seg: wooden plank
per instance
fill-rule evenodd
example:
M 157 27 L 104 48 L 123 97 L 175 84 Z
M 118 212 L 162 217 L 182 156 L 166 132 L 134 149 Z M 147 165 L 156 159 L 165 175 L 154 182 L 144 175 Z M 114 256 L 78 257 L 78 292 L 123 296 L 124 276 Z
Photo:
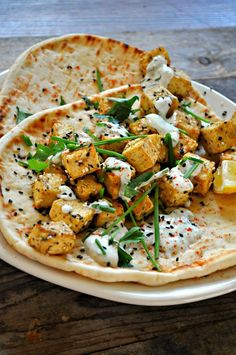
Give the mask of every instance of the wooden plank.
M 57 354 L 80 354 L 96 352 L 104 354 L 132 354 L 136 353 L 161 354 L 201 354 L 213 353 L 218 354 L 231 354 L 235 346 L 236 292 L 224 296 L 202 302 L 176 306 L 162 307 L 150 307 L 127 305 L 100 299 L 88 296 L 58 287 L 32 277 L 14 269 L 0 261 L 0 275 L 3 280 L 0 285 L 0 354 L 40 354 L 44 353 Z
M 208 1 L 202 0 L 180 0 L 182 1 L 170 0 L 165 1 L 157 0 L 151 0 L 147 1 L 137 0 L 128 1 L 122 0 L 118 3 L 114 0 L 107 1 L 103 0 L 95 0 L 91 1 L 83 0 L 40 1 L 28 0 L 23 2 L 16 0 L 1 0 L 0 24 L 5 24 L 0 27 L 0 36 L 7 37 L 5 36 L 45 35 L 60 35 L 66 33 L 80 32 L 89 33 L 97 33 L 101 34 L 111 27 L 115 32 L 136 31 L 156 31 L 170 29 L 184 29 L 234 26 L 236 22 L 236 2 L 233 0 L 212 0 Z

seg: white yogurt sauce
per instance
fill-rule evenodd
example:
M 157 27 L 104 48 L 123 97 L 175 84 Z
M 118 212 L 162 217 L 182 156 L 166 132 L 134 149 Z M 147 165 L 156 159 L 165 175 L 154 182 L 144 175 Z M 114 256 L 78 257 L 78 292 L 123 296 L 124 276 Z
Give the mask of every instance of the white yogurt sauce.
M 146 71 L 146 75 L 144 79 L 144 81 L 147 87 L 158 83 L 160 86 L 167 87 L 170 81 L 173 77 L 174 73 L 173 69 L 168 66 L 166 61 L 164 57 L 159 55 L 155 57 L 154 57 L 152 61 L 147 65 Z
M 71 206 L 67 204 L 66 204 L 62 206 L 62 213 L 67 214 L 68 214 L 73 210 L 72 206 Z
M 95 131 L 95 135 L 99 138 L 104 135 L 106 134 L 111 137 L 113 136 L 115 137 L 119 136 L 120 137 L 124 137 L 128 136 L 128 132 L 125 127 L 122 126 L 118 124 L 116 124 L 109 122 L 101 121 L 100 123 L 103 125 L 96 126 Z
M 60 192 L 57 196 L 59 198 L 67 201 L 71 200 L 75 200 L 76 198 L 75 194 L 74 193 L 71 188 L 65 185 L 61 185 L 59 188 Z
M 109 242 L 110 236 L 106 235 L 103 236 L 101 235 L 103 230 L 97 230 L 88 237 L 85 239 L 84 244 L 85 249 L 88 255 L 94 260 L 98 263 L 103 266 L 107 266 L 116 267 L 118 266 L 118 253 L 117 246 L 118 245 L 114 244 L 109 245 Z M 98 240 L 103 248 L 104 249 L 105 255 L 104 255 L 99 247 L 96 243 L 96 239 Z
M 179 170 L 179 166 L 176 166 L 170 170 L 169 177 L 170 177 L 174 188 L 180 192 L 182 193 L 186 191 L 190 193 L 193 189 L 193 185 L 190 179 L 185 179 L 182 172 Z
M 129 199 L 125 196 L 124 195 L 125 188 L 126 186 L 130 181 L 135 171 L 135 169 L 129 164 L 118 159 L 112 157 L 108 157 L 102 165 L 104 169 L 107 168 L 111 169 L 114 168 L 114 170 L 112 170 L 112 173 L 120 177 L 121 186 L 120 187 L 119 196 L 124 200 L 128 201 L 131 199 Z M 121 168 L 117 171 L 116 168 Z
M 95 212 L 97 214 L 102 213 L 100 212 L 104 212 L 102 210 L 97 207 L 97 205 L 99 205 L 105 207 L 113 207 L 110 205 L 112 204 L 108 202 L 108 201 L 104 199 L 105 200 L 100 199 L 100 200 L 92 202 L 93 203 L 87 204 L 83 204 L 87 207 L 92 208 Z
M 179 140 L 179 132 L 178 128 L 174 127 L 173 125 L 169 123 L 159 115 L 155 114 L 150 114 L 146 116 L 147 122 L 147 124 L 158 131 L 158 133 L 164 136 L 168 133 L 170 133 L 172 140 L 173 147 L 174 147 L 178 144 Z
M 138 189 L 140 189 L 145 186 L 158 179 L 169 173 L 169 168 L 166 168 L 156 173 L 152 176 L 151 177 L 151 178 L 146 181 L 142 183 L 138 186 Z
M 160 251 L 165 257 L 170 258 L 176 258 L 179 254 L 184 252 L 190 248 L 190 246 L 199 240 L 201 236 L 201 229 L 194 223 L 192 221 L 193 216 L 191 212 L 187 210 L 182 208 L 174 211 L 168 215 L 160 215 Z M 143 223 L 141 227 L 145 234 L 146 238 L 147 245 L 153 245 L 154 241 L 154 228 L 153 224 Z
M 166 118 L 166 116 L 171 106 L 172 102 L 172 98 L 169 96 L 165 96 L 167 97 L 161 97 L 154 101 L 154 105 L 157 110 L 159 115 L 164 118 Z
M 195 162 L 190 160 L 186 160 L 183 164 L 179 164 L 178 167 L 178 168 L 182 173 L 183 174 L 184 174 L 192 168 L 192 167 L 195 163 Z M 199 163 L 199 164 L 196 169 L 192 172 L 190 179 L 191 179 L 191 177 L 197 176 L 201 171 L 203 167 L 203 164 Z

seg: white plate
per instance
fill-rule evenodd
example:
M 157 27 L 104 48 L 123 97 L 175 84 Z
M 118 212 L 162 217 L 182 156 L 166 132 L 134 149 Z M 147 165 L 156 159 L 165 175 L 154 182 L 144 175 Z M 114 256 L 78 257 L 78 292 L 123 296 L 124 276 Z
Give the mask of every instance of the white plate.
M 207 299 L 228 293 L 236 290 L 236 267 L 214 273 L 214 274 L 198 279 L 193 279 L 182 281 L 159 287 L 150 287 L 132 283 L 105 283 L 89 279 L 73 273 L 65 272 L 42 265 L 19 254 L 12 249 L 6 242 L 0 233 L 0 258 L 11 265 L 19 269 L 39 278 L 64 287 L 98 297 L 110 300 L 131 304 L 155 306 L 182 304 Z M 208 102 L 214 109 L 217 114 L 221 117 L 223 112 L 227 111 L 226 119 L 231 117 L 236 105 L 231 101 L 215 91 L 199 83 L 193 82 L 194 86 L 202 93 L 206 92 L 205 96 Z M 6 74 L 6 71 L 0 74 L 0 85 Z

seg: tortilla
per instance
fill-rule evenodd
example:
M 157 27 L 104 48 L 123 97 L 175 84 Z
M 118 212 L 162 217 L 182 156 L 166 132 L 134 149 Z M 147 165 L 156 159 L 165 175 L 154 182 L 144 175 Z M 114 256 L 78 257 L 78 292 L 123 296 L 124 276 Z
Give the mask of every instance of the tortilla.
M 39 43 L 33 46 L 20 55 L 10 70 L 4 82 L 0 96 L 0 137 L 16 125 L 16 107 L 18 106 L 23 112 L 34 113 L 60 105 L 61 96 L 66 103 L 73 102 L 79 100 L 82 96 L 94 94 L 99 92 L 96 74 L 96 70 L 99 70 L 104 90 L 128 84 L 139 83 L 142 77 L 139 67 L 140 55 L 143 51 L 113 39 L 98 36 L 82 34 L 76 34 L 57 38 L 53 38 Z
M 137 244 L 136 259 L 140 269 L 130 268 L 114 268 L 101 266 L 88 256 L 83 254 L 83 259 L 79 258 L 82 243 L 81 238 L 77 238 L 77 243 L 72 252 L 63 256 L 52 256 L 41 254 L 29 245 L 27 241 L 27 235 L 34 224 L 38 221 L 47 221 L 48 217 L 35 210 L 32 199 L 32 183 L 36 177 L 31 171 L 19 165 L 17 161 L 22 155 L 26 154 L 27 149 L 20 136 L 24 134 L 30 137 L 33 143 L 37 142 L 46 143 L 52 127 L 55 122 L 65 122 L 78 119 L 85 107 L 85 103 L 81 100 L 72 104 L 38 113 L 26 119 L 2 138 L 0 146 L 1 186 L 0 225 L 2 233 L 10 245 L 20 253 L 43 264 L 66 271 L 73 271 L 87 277 L 105 282 L 136 282 L 147 285 L 154 286 L 161 285 L 178 280 L 204 276 L 219 270 L 235 265 L 236 261 L 236 233 L 235 226 L 236 212 L 234 208 L 236 201 L 235 195 L 221 197 L 209 192 L 205 198 L 193 196 L 193 202 L 190 208 L 195 215 L 194 220 L 200 226 L 202 231 L 200 239 L 189 244 L 187 248 L 175 255 L 168 256 L 164 253 L 160 253 L 159 264 L 161 268 L 161 272 L 153 270 L 144 253 L 143 249 Z M 94 96 L 90 100 L 95 101 L 104 96 L 121 97 L 130 97 L 134 95 L 141 96 L 142 90 L 140 85 L 132 85 L 108 91 Z M 81 121 L 81 128 L 88 125 L 92 126 L 94 122 L 84 117 Z

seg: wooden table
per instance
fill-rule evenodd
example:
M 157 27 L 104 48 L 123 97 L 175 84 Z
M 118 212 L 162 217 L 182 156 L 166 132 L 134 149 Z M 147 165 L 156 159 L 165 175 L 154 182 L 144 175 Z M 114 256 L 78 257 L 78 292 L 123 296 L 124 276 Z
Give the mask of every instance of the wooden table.
M 58 287 L 30 276 L 0 261 L 0 354 L 72 354 L 91 353 L 116 354 L 231 354 L 236 352 L 236 320 L 235 293 L 209 300 L 185 305 L 164 307 L 149 307 L 125 305 L 100 299 Z M 165 12 L 158 1 L 158 5 L 162 10 L 154 22 L 154 16 L 158 9 L 153 1 L 140 3 L 139 1 L 121 2 L 123 7 L 133 12 L 127 13 L 114 6 L 109 8 L 108 2 L 96 1 L 95 5 L 104 4 L 99 8 L 97 17 L 89 12 L 84 1 L 80 2 L 83 16 L 78 17 L 79 30 L 108 35 L 146 49 L 157 46 L 161 43 L 167 47 L 176 66 L 186 70 L 193 78 L 223 93 L 234 101 L 236 97 L 235 79 L 236 73 L 236 52 L 235 27 L 226 28 L 235 24 L 235 15 L 230 11 L 235 10 L 235 1 L 225 1 L 222 7 L 226 9 L 228 18 L 224 17 L 217 8 L 223 1 L 210 1 L 207 15 L 201 8 L 204 2 L 199 0 L 199 6 L 194 2 L 178 2 L 178 21 L 172 13 L 171 23 L 165 21 Z M 65 2 L 49 2 L 56 3 L 54 12 L 51 4 L 49 12 L 45 12 L 41 0 L 34 10 L 39 9 L 39 18 L 32 16 L 33 1 L 26 1 L 25 13 L 17 1 L 4 1 L 1 5 L 0 19 L 3 24 L 4 19 L 8 21 L 0 30 L 0 71 L 6 69 L 20 52 L 32 44 L 46 37 L 25 37 L 30 34 L 44 36 L 66 32 L 76 32 L 75 15 L 72 10 L 76 3 L 68 0 L 69 14 L 62 12 Z M 151 10 L 151 18 L 149 26 L 147 16 L 142 17 L 142 12 L 146 12 L 145 7 Z M 167 10 L 177 8 L 175 1 L 167 1 Z M 217 23 L 221 28 L 209 29 L 198 29 L 207 24 L 214 27 Z M 124 23 L 124 19 L 135 17 L 134 22 Z M 189 17 L 192 10 L 198 15 L 193 17 L 191 22 Z M 109 26 L 101 25 L 99 19 L 105 21 Z M 16 10 L 7 17 L 6 11 L 14 11 L 14 5 Z M 107 32 L 106 28 L 112 28 L 115 33 Z M 61 16 L 61 27 L 57 16 L 59 12 Z M 182 26 L 191 30 L 176 30 Z M 137 5 L 132 11 L 131 2 Z M 109 10 L 112 17 L 106 19 Z M 56 20 L 54 29 L 52 20 Z M 68 21 L 70 14 L 72 23 Z M 137 30 L 141 32 L 127 32 Z

